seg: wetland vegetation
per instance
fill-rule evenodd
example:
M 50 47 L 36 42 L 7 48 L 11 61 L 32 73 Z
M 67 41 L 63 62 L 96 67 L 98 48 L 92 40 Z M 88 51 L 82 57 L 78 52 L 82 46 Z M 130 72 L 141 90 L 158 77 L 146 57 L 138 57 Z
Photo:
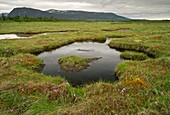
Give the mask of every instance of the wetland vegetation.
M 125 59 L 132 60 L 144 60 L 148 58 L 148 56 L 146 54 L 137 52 L 127 51 L 125 51 L 121 53 L 120 57 Z
M 102 57 L 98 58 L 94 57 L 96 58 L 85 58 L 78 56 L 67 56 L 65 57 L 61 57 L 58 61 L 62 70 L 66 72 L 80 71 L 87 68 L 89 66 L 88 62 L 89 63 L 96 60 L 100 59 Z
M 30 38 L 18 39 L 6 39 L 0 40 L 0 114 L 64 114 L 128 114 L 159 114 L 168 115 L 170 112 L 170 89 L 169 91 L 170 83 L 170 21 L 154 21 L 106 22 L 73 22 L 75 21 L 67 22 L 10 22 L 0 22 L 0 34 L 21 33 L 31 34 L 35 33 L 52 32 L 52 34 L 38 34 Z M 93 42 L 105 42 L 107 38 L 115 38 L 108 44 L 109 47 L 124 50 L 130 50 L 134 52 L 141 52 L 148 56 L 153 57 L 142 61 L 137 61 L 127 60 L 120 63 L 114 71 L 119 80 L 115 82 L 107 82 L 101 81 L 81 86 L 82 87 L 73 87 L 67 80 L 62 77 L 57 75 L 53 77 L 45 75 L 39 72 L 43 68 L 44 64 L 42 60 L 36 55 L 45 51 L 49 51 L 76 42 L 90 41 Z M 68 30 L 74 30 L 72 31 L 66 31 Z

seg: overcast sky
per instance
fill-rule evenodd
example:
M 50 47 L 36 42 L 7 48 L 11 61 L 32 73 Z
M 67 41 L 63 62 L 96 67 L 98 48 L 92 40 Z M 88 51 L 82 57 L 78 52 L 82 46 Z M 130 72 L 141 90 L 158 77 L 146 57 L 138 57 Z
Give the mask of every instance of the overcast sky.
M 107 12 L 111 12 L 124 16 L 131 18 L 139 19 L 143 18 L 141 19 L 170 19 L 170 0 L 0 0 L 0 13 L 5 12 L 10 12 L 13 8 L 18 7 L 28 7 L 35 8 L 43 10 L 51 9 L 64 10 L 83 10 L 88 11 Z

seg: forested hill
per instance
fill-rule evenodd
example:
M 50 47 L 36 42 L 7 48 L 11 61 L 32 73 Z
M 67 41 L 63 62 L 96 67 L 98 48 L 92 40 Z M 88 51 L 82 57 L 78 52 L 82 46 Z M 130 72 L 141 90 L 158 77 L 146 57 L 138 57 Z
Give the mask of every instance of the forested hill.
M 19 16 L 26 16 L 35 18 L 39 17 L 52 18 L 60 19 L 71 20 L 92 20 L 97 21 L 95 20 L 102 21 L 127 21 L 131 19 L 121 16 L 117 15 L 113 13 L 96 12 L 77 11 L 64 11 L 51 9 L 51 10 L 44 11 L 37 9 L 28 8 L 22 7 L 24 8 L 15 8 L 10 12 L 8 16 L 12 17 Z

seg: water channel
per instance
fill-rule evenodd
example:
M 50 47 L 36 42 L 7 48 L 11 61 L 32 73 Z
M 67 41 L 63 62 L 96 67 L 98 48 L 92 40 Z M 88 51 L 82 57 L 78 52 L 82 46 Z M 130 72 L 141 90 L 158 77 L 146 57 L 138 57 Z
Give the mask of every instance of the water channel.
M 15 39 L 24 38 L 28 38 L 32 36 L 33 35 L 35 34 L 0 34 L 0 40 L 3 39 Z

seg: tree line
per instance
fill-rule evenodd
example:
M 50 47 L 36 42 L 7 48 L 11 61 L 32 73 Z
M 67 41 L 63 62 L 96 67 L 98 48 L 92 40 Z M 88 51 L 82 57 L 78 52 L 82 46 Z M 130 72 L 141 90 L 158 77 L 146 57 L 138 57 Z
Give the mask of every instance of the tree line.
M 51 18 L 43 17 L 38 17 L 34 18 L 36 17 L 22 16 L 14 16 L 16 17 L 5 16 L 3 13 L 0 17 L 0 21 L 11 21 L 22 22 L 26 22 L 39 21 L 66 21 L 68 20 L 55 19 L 57 18 L 49 17 Z

